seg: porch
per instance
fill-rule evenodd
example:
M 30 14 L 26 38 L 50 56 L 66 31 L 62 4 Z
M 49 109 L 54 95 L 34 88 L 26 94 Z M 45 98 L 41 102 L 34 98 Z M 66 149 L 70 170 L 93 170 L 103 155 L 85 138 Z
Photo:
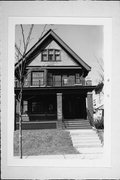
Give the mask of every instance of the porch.
M 88 124 L 90 129 L 90 123 L 92 126 L 92 114 L 93 116 L 92 107 L 92 94 L 88 93 L 88 89 L 75 89 L 69 88 L 68 90 L 64 89 L 60 89 L 60 91 L 57 90 L 59 89 L 50 89 L 46 91 L 43 91 L 39 89 L 36 90 L 24 89 L 23 94 L 23 99 L 22 110 L 23 108 L 22 117 L 22 129 L 54 129 L 58 128 L 62 129 L 67 128 L 66 125 L 70 120 L 72 124 L 73 124 L 77 121 L 76 125 L 79 129 L 82 121 L 82 126 L 84 126 L 84 128 L 88 128 Z M 15 129 L 18 129 L 19 127 L 18 103 L 16 99 L 15 104 Z M 88 112 L 88 110 L 90 112 L 90 116 Z M 16 94 L 16 96 L 18 91 L 17 89 Z M 74 123 L 72 123 L 73 120 Z

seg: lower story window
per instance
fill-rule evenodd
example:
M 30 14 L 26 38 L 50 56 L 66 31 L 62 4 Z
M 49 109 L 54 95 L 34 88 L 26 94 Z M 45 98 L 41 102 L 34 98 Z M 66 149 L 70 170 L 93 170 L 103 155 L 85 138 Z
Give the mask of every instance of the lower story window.
M 39 114 L 45 112 L 43 110 L 43 106 L 41 102 L 32 102 L 31 107 L 32 114 L 33 113 Z
M 50 102 L 49 98 L 47 101 L 47 98 L 44 102 L 44 100 L 38 101 L 34 101 L 30 103 L 31 108 L 29 109 L 31 109 L 31 113 L 34 114 L 55 114 L 56 112 L 56 102 L 55 102 L 51 100 Z

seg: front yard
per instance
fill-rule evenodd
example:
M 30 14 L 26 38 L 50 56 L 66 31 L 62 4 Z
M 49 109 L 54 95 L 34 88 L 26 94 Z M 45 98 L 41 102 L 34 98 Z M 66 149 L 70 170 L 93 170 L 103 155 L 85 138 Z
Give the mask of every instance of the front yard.
M 55 155 L 74 154 L 78 154 L 77 150 L 74 148 L 70 137 L 70 133 L 68 131 L 62 130 L 56 130 L 51 129 L 53 130 L 23 130 L 23 154 L 24 156 L 45 155 Z M 14 155 L 17 156 L 19 155 L 19 132 L 18 130 L 14 132 Z

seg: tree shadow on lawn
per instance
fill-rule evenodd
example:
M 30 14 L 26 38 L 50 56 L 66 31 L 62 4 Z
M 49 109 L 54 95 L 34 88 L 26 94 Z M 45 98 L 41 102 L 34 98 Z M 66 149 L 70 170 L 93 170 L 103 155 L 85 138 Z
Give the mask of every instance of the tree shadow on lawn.
M 22 146 L 23 144 L 23 156 L 48 155 L 56 155 L 73 154 L 79 154 L 79 153 L 73 146 L 71 138 L 69 132 L 64 130 L 57 130 L 51 129 L 53 130 L 24 130 L 22 131 L 23 137 Z M 19 132 L 18 130 L 14 132 L 14 155 L 17 156 L 19 155 Z

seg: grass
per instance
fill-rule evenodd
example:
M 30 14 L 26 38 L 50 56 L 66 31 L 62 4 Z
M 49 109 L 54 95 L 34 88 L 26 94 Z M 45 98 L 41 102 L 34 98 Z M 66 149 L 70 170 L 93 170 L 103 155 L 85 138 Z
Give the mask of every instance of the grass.
M 73 146 L 72 141 L 70 137 L 70 133 L 68 131 L 62 130 L 56 130 L 51 129 L 53 130 L 23 130 L 23 155 L 25 156 L 44 155 L 52 155 L 75 154 L 79 154 Z M 14 154 L 15 156 L 19 155 L 19 133 L 17 129 L 14 134 Z

